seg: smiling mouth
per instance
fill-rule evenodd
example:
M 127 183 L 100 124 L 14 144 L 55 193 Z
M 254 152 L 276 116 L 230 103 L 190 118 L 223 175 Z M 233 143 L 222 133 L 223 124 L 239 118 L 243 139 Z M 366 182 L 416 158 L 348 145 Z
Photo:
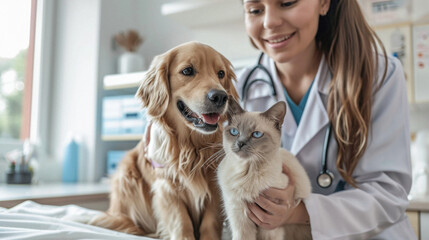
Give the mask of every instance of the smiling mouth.
M 218 126 L 218 122 L 220 119 L 220 114 L 215 112 L 211 113 L 200 113 L 200 114 L 192 111 L 184 102 L 179 100 L 177 103 L 177 106 L 179 110 L 183 116 L 188 122 L 192 123 L 194 127 L 200 128 L 205 131 L 208 132 L 216 130 Z
M 287 40 L 294 36 L 296 32 L 293 33 L 289 35 L 285 36 L 284 36 L 274 39 L 267 39 L 264 41 L 267 41 L 269 43 L 274 44 L 282 42 Z

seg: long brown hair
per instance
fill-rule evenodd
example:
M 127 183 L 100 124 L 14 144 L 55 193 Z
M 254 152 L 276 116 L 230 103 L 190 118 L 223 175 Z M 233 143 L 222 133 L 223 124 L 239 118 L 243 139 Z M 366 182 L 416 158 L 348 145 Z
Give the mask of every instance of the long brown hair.
M 374 87 L 374 81 L 379 67 L 378 55 L 380 48 L 384 55 L 385 61 L 383 80 L 385 79 L 387 68 L 387 61 L 386 52 L 380 40 L 365 20 L 359 5 L 356 0 L 331 0 L 329 11 L 325 16 L 320 16 L 318 30 L 316 37 L 317 44 L 327 57 L 327 61 L 333 76 L 330 86 L 328 101 L 328 113 L 330 121 L 333 127 L 338 146 L 336 165 L 339 172 L 346 182 L 356 187 L 356 183 L 352 175 L 354 170 L 367 147 L 369 131 L 371 123 L 371 110 Z

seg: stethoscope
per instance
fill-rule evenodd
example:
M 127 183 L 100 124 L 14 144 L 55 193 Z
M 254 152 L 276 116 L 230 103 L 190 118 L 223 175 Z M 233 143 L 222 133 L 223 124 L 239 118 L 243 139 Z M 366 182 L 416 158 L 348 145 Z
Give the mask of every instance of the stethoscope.
M 268 70 L 261 63 L 262 58 L 264 54 L 265 53 L 261 53 L 259 57 L 258 62 L 256 66 L 252 68 L 245 79 L 242 90 L 242 96 L 241 100 L 244 104 L 247 99 L 247 94 L 249 90 L 251 85 L 258 82 L 263 82 L 267 84 L 271 87 L 272 91 L 272 96 L 276 97 L 278 95 L 277 94 L 272 76 Z M 255 71 L 259 69 L 261 70 L 268 76 L 268 80 L 262 78 L 258 78 L 254 79 L 249 83 L 250 79 L 255 72 Z
M 273 97 L 277 97 L 277 93 L 275 87 L 273 78 L 267 68 L 262 65 L 261 61 L 263 57 L 264 53 L 261 53 L 259 57 L 257 65 L 252 68 L 245 79 L 242 90 L 241 100 L 244 105 L 247 98 L 247 94 L 249 90 L 251 85 L 258 82 L 262 82 L 267 84 L 271 87 L 272 91 L 271 92 Z M 334 179 L 334 175 L 329 171 L 328 166 L 328 152 L 330 139 L 332 130 L 331 129 L 331 125 L 330 123 L 326 131 L 324 141 L 322 153 L 322 169 L 317 178 L 317 183 L 319 187 L 324 188 L 329 188 L 332 184 Z M 268 76 L 268 80 L 261 78 L 257 78 L 250 81 L 251 77 L 258 69 L 261 70 Z
M 319 174 L 317 178 L 317 184 L 322 188 L 328 188 L 332 185 L 334 177 L 333 173 L 329 171 L 328 166 L 327 160 L 328 158 L 328 152 L 330 139 L 332 131 L 331 129 L 333 125 L 329 124 L 327 129 L 325 135 L 322 153 L 322 170 Z

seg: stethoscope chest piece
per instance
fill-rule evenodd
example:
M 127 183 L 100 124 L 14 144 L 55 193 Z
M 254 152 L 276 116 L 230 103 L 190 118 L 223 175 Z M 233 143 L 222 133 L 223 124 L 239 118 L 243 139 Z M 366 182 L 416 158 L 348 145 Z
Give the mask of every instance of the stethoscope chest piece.
M 322 170 L 320 173 L 317 177 L 317 184 L 322 188 L 328 188 L 332 185 L 334 177 L 334 176 L 328 169 L 328 155 L 329 145 L 331 133 L 331 129 L 332 125 L 330 123 L 326 131 L 323 148 L 322 155 Z
M 333 179 L 333 174 L 329 172 L 321 172 L 318 176 L 317 178 L 317 182 L 320 187 L 323 188 L 328 188 L 332 185 Z

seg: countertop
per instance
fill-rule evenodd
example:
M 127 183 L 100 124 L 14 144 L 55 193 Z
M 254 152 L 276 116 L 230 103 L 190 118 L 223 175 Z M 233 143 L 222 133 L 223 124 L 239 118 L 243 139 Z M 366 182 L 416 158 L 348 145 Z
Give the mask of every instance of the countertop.
M 408 209 L 409 210 L 420 211 L 424 211 L 429 212 L 429 196 L 409 196 L 410 202 Z
M 0 184 L 0 202 L 7 201 L 29 199 L 50 198 L 67 197 L 79 195 L 109 194 L 110 190 L 110 183 L 105 183 L 51 183 L 47 184 L 24 185 L 4 184 Z M 410 202 L 408 209 L 412 211 L 424 211 L 429 212 L 429 196 L 409 196 Z
M 44 184 L 33 184 L 29 185 L 9 184 L 0 184 L 0 201 L 5 201 L 27 199 L 52 198 L 59 197 L 65 197 L 79 195 L 109 194 L 110 189 L 110 185 L 107 183 L 48 183 Z

